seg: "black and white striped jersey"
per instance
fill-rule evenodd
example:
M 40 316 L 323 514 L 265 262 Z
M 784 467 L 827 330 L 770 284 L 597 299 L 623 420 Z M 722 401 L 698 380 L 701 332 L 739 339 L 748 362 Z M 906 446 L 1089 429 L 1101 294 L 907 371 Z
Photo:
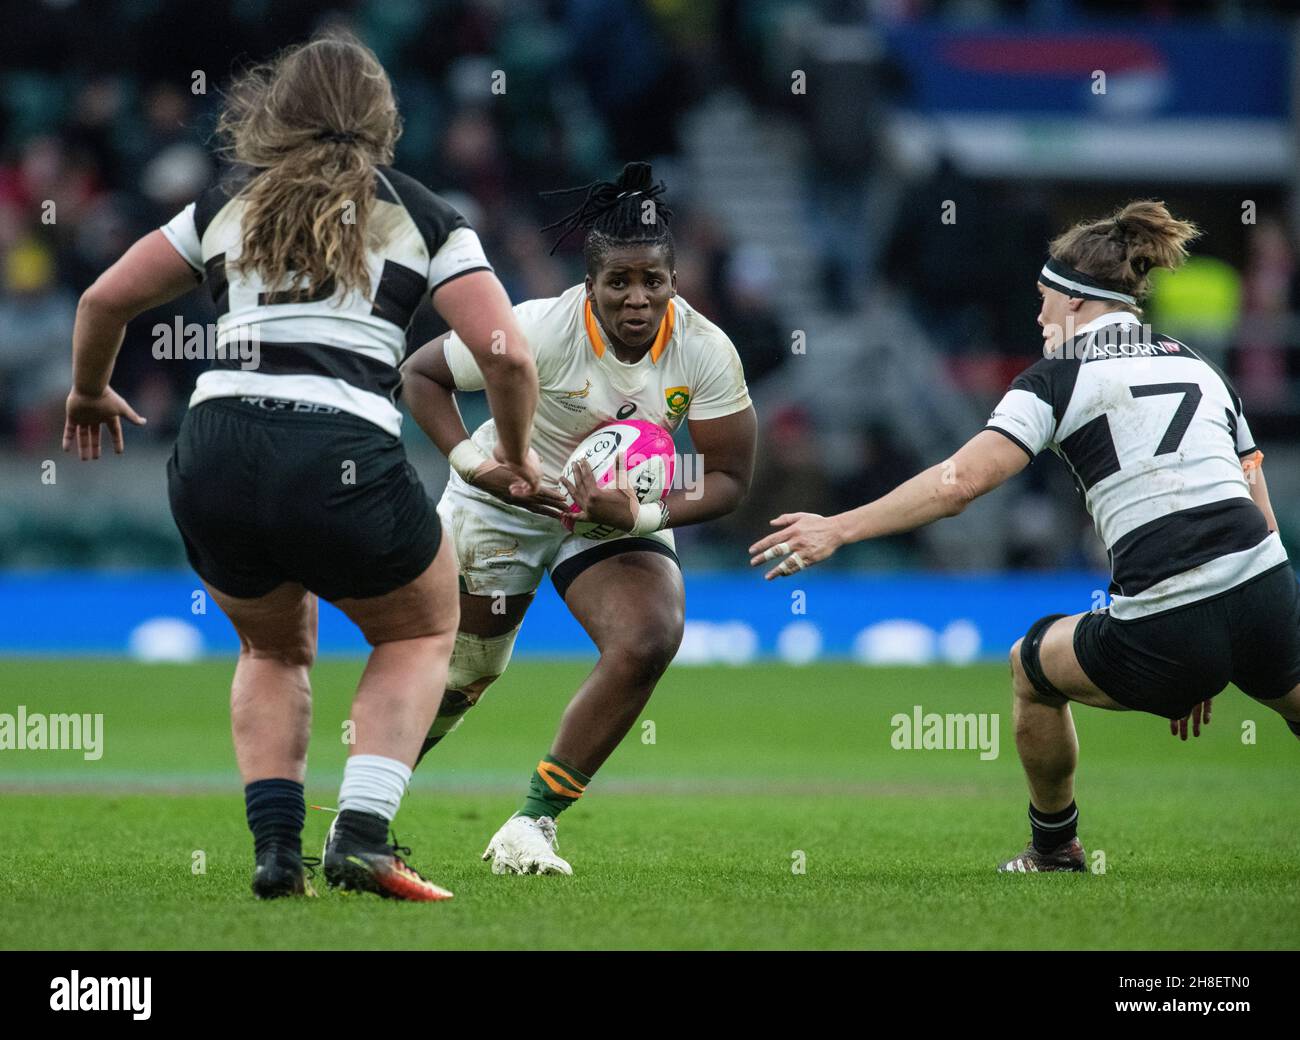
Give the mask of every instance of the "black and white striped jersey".
M 1048 447 L 1069 465 L 1112 564 L 1110 615 L 1122 620 L 1152 615 L 1217 595 L 1287 561 L 1285 550 L 1251 499 L 1240 460 L 1256 451 L 1238 394 L 1223 374 L 1182 342 L 1154 333 L 1129 312 L 1112 312 L 1085 325 L 1060 350 L 1029 367 L 1014 382 L 992 414 L 987 427 L 1010 437 L 1032 457 Z
M 284 286 L 265 286 L 255 272 L 238 273 L 232 268 L 242 249 L 241 223 L 246 207 L 235 186 L 216 186 L 188 206 L 160 230 L 210 288 L 219 314 L 211 367 L 198 378 L 190 406 L 212 398 L 239 396 L 279 397 L 332 406 L 367 419 L 396 436 L 402 421 L 395 402 L 400 386 L 399 366 L 405 354 L 405 333 L 423 296 L 459 275 L 491 268 L 474 231 L 454 208 L 415 180 L 389 167 L 376 167 L 376 199 L 367 230 L 367 261 L 371 282 L 371 299 L 356 290 L 345 293 L 328 284 L 295 301 Z M 257 347 L 240 358 L 233 346 L 242 342 Z

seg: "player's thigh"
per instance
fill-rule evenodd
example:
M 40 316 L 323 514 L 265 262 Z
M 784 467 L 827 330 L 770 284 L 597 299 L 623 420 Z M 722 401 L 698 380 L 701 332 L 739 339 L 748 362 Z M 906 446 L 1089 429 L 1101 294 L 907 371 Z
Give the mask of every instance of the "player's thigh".
M 500 634 L 519 624 L 550 562 L 569 533 L 557 521 L 492 499 L 464 488 L 453 476 L 436 508 L 444 530 L 454 544 L 460 583 L 463 631 L 485 636 Z
M 483 596 L 460 592 L 460 618 L 459 631 L 472 635 L 490 638 L 504 635 L 519 627 L 534 597 L 532 592 L 515 595 Z
M 204 582 L 208 592 L 230 619 L 240 638 L 243 651 L 259 657 L 270 657 L 290 663 L 310 666 L 315 657 L 317 645 L 318 600 L 316 596 L 297 583 L 285 582 L 263 596 L 248 598 L 231 596 Z
M 1284 566 L 1244 584 L 1223 597 L 1232 633 L 1232 681 L 1244 693 L 1278 712 L 1289 721 L 1300 721 L 1300 587 L 1290 566 Z
M 410 582 L 383 594 L 358 598 L 339 598 L 331 601 L 356 624 L 371 645 L 406 639 L 454 634 L 459 621 L 459 603 L 455 554 L 451 540 L 443 537 L 433 560 L 423 572 Z
M 1300 684 L 1287 694 L 1277 698 L 1268 698 L 1251 695 L 1256 701 L 1275 711 L 1287 721 L 1300 723 Z
M 684 625 L 684 585 L 676 557 L 659 551 L 631 549 L 600 557 L 573 574 L 563 591 L 565 603 L 602 653 L 616 650 L 630 655 L 645 665 L 666 667 L 680 646 Z
M 1216 598 L 1145 617 L 1117 620 L 1108 610 L 1080 614 L 1053 624 L 1044 638 L 1047 675 L 1056 676 L 1070 687 L 1069 698 L 1106 707 L 1118 706 L 1171 719 L 1185 718 L 1198 704 L 1219 694 L 1230 680 L 1232 664 L 1230 633 L 1221 600 Z
M 438 513 L 455 546 L 460 586 L 461 632 L 486 638 L 504 636 L 520 626 L 546 569 L 547 562 L 567 536 L 567 531 L 554 520 L 471 493 L 452 480 L 438 505 Z
M 1043 635 L 1039 645 L 1038 658 L 1044 674 L 1054 687 L 1071 701 L 1110 710 L 1129 710 L 1125 705 L 1116 700 L 1098 686 L 1083 668 L 1076 653 L 1075 644 L 1076 628 L 1088 614 L 1079 614 L 1061 618 L 1051 624 Z

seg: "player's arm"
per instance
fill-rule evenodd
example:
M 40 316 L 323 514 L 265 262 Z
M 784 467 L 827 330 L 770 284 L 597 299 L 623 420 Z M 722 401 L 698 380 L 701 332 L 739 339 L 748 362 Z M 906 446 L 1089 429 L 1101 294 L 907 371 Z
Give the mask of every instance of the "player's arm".
M 505 291 L 494 273 L 480 270 L 471 272 L 438 287 L 431 298 L 435 308 L 465 344 L 481 372 L 498 435 L 497 457 L 519 474 L 528 491 L 535 491 L 540 483 L 540 470 L 528 461 L 529 440 L 539 394 L 538 376 L 533 358 Z
M 511 503 L 558 519 L 566 502 L 558 492 L 544 487 L 531 491 L 518 487 L 514 472 L 497 460 L 489 457 L 471 441 L 455 398 L 456 380 L 446 356 L 447 333 L 422 345 L 402 365 L 403 397 L 418 425 L 445 456 L 456 471 L 467 482 Z M 530 448 L 527 456 L 540 473 L 541 461 Z
M 714 330 L 702 341 L 697 361 L 699 366 L 692 381 L 696 388 L 687 413 L 687 425 L 693 445 L 695 466 L 683 467 L 679 487 L 669 492 L 662 502 L 639 507 L 635 530 L 644 527 L 681 527 L 714 519 L 732 513 L 746 497 L 752 480 L 756 447 L 757 420 L 746 386 L 742 364 L 733 344 L 720 330 Z
M 1235 439 L 1235 447 L 1252 500 L 1264 516 L 1269 532 L 1277 532 L 1278 526 L 1272 507 L 1262 467 L 1265 455 L 1257 446 L 1244 412 L 1243 401 L 1232 382 L 1216 365 L 1209 365 L 1224 383 L 1232 403 L 1236 421 L 1232 423 L 1232 433 Z
M 404 361 L 400 369 L 403 377 L 402 396 L 416 422 L 444 456 L 450 457 L 458 445 L 470 438 L 455 398 L 456 383 L 445 357 L 445 346 L 450 334 L 443 334 L 421 346 Z
M 1262 466 L 1263 453 L 1257 450 L 1252 456 L 1242 460 L 1251 498 L 1263 514 L 1270 532 L 1277 532 L 1278 526 L 1272 507 Z
M 875 501 L 829 518 L 811 513 L 784 514 L 770 522 L 781 529 L 750 546 L 752 567 L 780 557 L 787 557 L 765 575 L 768 579 L 796 572 L 826 558 L 842 545 L 909 531 L 939 519 L 959 514 L 975 499 L 997 487 L 1024 468 L 1031 458 L 1016 441 L 993 430 L 980 431 L 949 459 L 918 474 Z
M 62 449 L 69 452 L 76 443 L 81 460 L 100 458 L 101 452 L 101 425 L 107 423 L 116 454 L 124 451 L 121 417 L 139 426 L 147 422 L 108 385 L 127 324 L 137 315 L 179 297 L 199 283 L 197 273 L 161 232 L 154 230 L 137 241 L 83 293 L 78 304 L 73 333 L 73 385 L 67 401 Z
M 699 473 L 684 473 L 683 487 L 671 492 L 665 499 L 669 527 L 679 527 L 715 519 L 733 512 L 744 499 L 751 484 L 755 455 L 757 422 L 754 410 L 751 406 L 732 414 L 712 419 L 688 419 L 688 427 L 699 465 Z

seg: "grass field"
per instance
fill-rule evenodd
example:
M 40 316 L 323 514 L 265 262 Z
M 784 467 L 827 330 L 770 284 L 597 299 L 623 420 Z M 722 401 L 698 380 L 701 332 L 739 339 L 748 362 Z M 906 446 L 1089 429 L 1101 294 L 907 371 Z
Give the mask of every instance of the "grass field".
M 514 808 L 568 696 L 587 668 L 581 663 L 516 662 L 461 729 L 422 765 L 395 827 L 417 867 L 457 893 L 449 904 L 409 905 L 323 892 L 320 899 L 260 904 L 248 892 L 251 850 L 229 738 L 226 698 L 231 662 L 149 667 L 120 661 L 0 661 L 1 712 L 103 712 L 106 750 L 94 763 L 74 751 L 0 751 L 0 793 L 6 837 L 0 848 L 0 944 L 5 948 L 1079 948 L 1295 948 L 1300 942 L 1300 746 L 1279 719 L 1232 689 L 1219 698 L 1213 723 L 1199 741 L 1177 742 L 1158 718 L 1075 710 L 1083 750 L 1078 795 L 1084 844 L 1105 854 L 1105 874 L 1000 878 L 991 869 L 1027 839 L 1025 790 L 1013 746 L 1005 667 L 869 669 L 846 665 L 672 668 L 643 716 L 654 723 L 653 744 L 636 729 L 560 825 L 561 851 L 575 866 L 574 878 L 495 877 L 477 858 L 488 838 Z M 324 661 L 315 670 L 316 712 L 308 801 L 333 805 L 346 751 L 339 737 L 361 661 Z M 920 704 L 928 712 L 999 712 L 1000 756 L 983 762 L 975 751 L 894 750 L 890 719 Z M 306 848 L 315 852 L 328 824 L 328 814 L 309 811 Z M 1242 723 L 1258 722 L 1257 743 L 1242 743 Z M 192 871 L 196 850 L 206 857 L 206 873 Z

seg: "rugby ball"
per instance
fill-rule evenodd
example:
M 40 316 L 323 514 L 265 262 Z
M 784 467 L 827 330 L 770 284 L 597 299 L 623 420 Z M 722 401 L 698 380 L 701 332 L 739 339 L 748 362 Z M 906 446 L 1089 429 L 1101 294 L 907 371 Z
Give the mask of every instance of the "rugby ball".
M 564 477 L 572 483 L 574 467 L 579 460 L 586 460 L 599 487 L 607 486 L 614 478 L 617 460 L 621 457 L 626 461 L 627 478 L 639 502 L 648 503 L 662 499 L 671 486 L 675 467 L 675 451 L 672 436 L 666 429 L 645 420 L 615 420 L 602 425 L 587 436 L 573 452 L 563 470 Z M 586 538 L 603 539 L 625 533 L 610 525 L 572 519 L 582 510 L 565 492 L 570 501 L 564 527 Z

